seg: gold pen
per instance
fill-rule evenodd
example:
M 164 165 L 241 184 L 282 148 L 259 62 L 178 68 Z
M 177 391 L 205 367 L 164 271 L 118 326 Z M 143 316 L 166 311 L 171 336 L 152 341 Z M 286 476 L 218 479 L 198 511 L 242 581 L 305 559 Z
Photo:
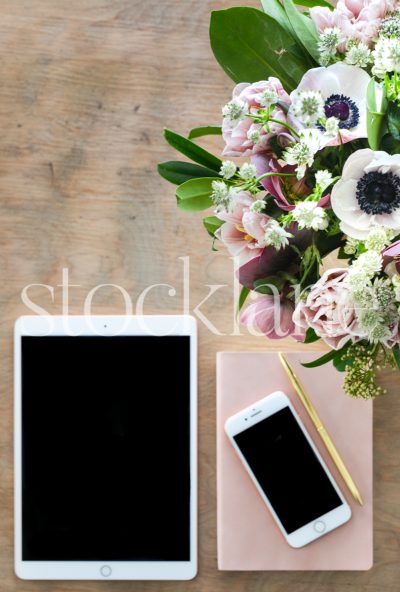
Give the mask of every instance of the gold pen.
M 315 427 L 320 435 L 323 442 L 342 477 L 355 500 L 361 505 L 363 505 L 363 500 L 354 481 L 344 463 L 331 438 L 327 432 L 314 406 L 305 391 L 293 370 L 286 359 L 282 352 L 279 352 L 279 358 L 296 392 L 304 406 Z

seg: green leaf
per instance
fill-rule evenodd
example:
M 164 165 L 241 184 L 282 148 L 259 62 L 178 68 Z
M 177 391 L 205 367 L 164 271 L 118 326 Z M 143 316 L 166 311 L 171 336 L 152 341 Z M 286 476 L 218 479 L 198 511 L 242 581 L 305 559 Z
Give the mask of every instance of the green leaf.
M 380 146 L 380 149 L 385 151 L 389 153 L 390 154 L 400 154 L 400 141 L 395 140 L 392 135 L 389 133 L 383 136 Z
M 334 6 L 325 0 L 294 0 L 294 4 L 298 5 L 311 8 L 312 7 L 324 7 L 328 8 L 332 11 L 334 8 Z
M 237 311 L 237 313 L 239 313 L 243 306 L 250 292 L 250 289 L 245 287 L 242 287 L 239 297 Z
M 389 105 L 388 114 L 388 128 L 390 133 L 396 141 L 400 141 L 400 107 L 395 103 L 391 102 Z
M 271 276 L 266 278 L 260 279 L 254 281 L 254 290 L 259 293 L 264 294 L 273 294 L 281 290 L 285 282 L 283 278 L 276 276 Z
M 166 180 L 174 184 L 179 185 L 190 179 L 202 177 L 211 177 L 215 175 L 215 171 L 192 163 L 180 161 L 167 161 L 159 164 L 158 167 L 158 173 Z
M 398 368 L 400 369 L 400 350 L 399 345 L 395 345 L 392 350 L 395 361 Z
M 387 108 L 387 100 L 384 94 L 382 96 L 381 104 L 378 105 L 376 93 L 376 82 L 374 78 L 371 78 L 367 88 L 367 130 L 369 146 L 373 150 L 378 150 L 384 130 L 385 116 Z M 385 91 L 382 88 L 382 94 Z
M 319 36 L 314 22 L 307 16 L 303 14 L 297 9 L 292 0 L 283 0 L 283 5 L 287 16 L 294 30 L 296 37 L 301 45 L 303 46 L 315 61 L 318 65 L 320 56 L 318 46 Z
M 236 82 L 255 82 L 265 79 L 270 76 L 278 77 L 287 91 L 291 91 L 295 88 L 309 66 L 304 58 L 298 45 L 288 31 L 270 16 L 254 8 L 237 7 L 219 11 L 212 12 L 210 27 L 210 33 L 211 47 L 218 62 L 229 76 Z
M 338 256 L 337 254 L 338 259 L 347 259 L 351 258 L 351 255 L 347 254 L 344 250 L 344 246 L 341 246 L 338 252 Z
M 320 337 L 316 334 L 314 329 L 310 327 L 309 327 L 306 332 L 306 335 L 304 341 L 305 344 L 309 344 L 314 342 L 320 339 Z
M 340 372 L 344 372 L 346 370 L 347 366 L 351 366 L 354 362 L 354 359 L 350 358 L 346 358 L 342 361 L 341 356 L 338 356 L 333 359 L 333 364 L 336 369 Z
M 224 221 L 215 216 L 210 216 L 203 218 L 203 224 L 210 236 L 214 238 L 215 237 L 215 233 L 224 223 Z
M 211 135 L 220 135 L 222 134 L 222 130 L 221 126 L 204 126 L 202 127 L 198 127 L 194 128 L 190 131 L 188 135 L 188 139 L 193 139 L 204 136 Z
M 190 140 L 168 129 L 164 129 L 164 136 L 167 142 L 174 148 L 195 162 L 211 169 L 216 172 L 219 172 L 222 163 L 220 159 L 211 154 Z
M 314 361 L 306 363 L 302 363 L 302 367 L 303 366 L 307 368 L 312 368 L 320 366 L 325 364 L 333 360 L 334 362 L 336 359 L 336 363 L 339 364 L 339 361 L 351 343 L 350 339 L 343 347 L 338 350 L 333 349 Z
M 302 367 L 303 366 L 307 368 L 314 368 L 325 364 L 333 360 L 337 352 L 336 350 L 332 350 L 327 353 L 323 355 L 319 358 L 311 362 L 306 363 L 302 363 Z
M 295 37 L 294 32 L 289 20 L 281 3 L 279 0 L 261 0 L 261 2 L 264 12 L 270 16 L 273 19 L 278 22 L 280 26 L 286 30 L 294 39 Z
M 177 188 L 176 194 L 178 207 L 183 210 L 191 212 L 204 210 L 207 209 L 213 205 L 211 198 L 212 188 L 212 182 L 216 179 L 215 178 L 201 178 L 188 180 Z

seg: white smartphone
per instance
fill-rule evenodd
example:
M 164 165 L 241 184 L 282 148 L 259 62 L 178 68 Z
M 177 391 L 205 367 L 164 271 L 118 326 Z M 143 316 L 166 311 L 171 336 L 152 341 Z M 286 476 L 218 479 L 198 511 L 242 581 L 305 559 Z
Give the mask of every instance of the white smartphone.
M 351 510 L 344 497 L 299 418 L 288 397 L 282 392 L 275 392 L 229 418 L 225 425 L 225 430 L 240 458 L 290 547 L 300 548 L 347 522 L 351 516 Z

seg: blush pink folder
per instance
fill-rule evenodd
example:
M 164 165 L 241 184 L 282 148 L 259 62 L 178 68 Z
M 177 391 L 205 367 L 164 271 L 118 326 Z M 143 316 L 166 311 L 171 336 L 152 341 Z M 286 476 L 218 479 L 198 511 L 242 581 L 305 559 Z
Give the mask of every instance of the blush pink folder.
M 217 484 L 218 566 L 220 570 L 369 570 L 373 565 L 372 479 L 372 401 L 350 399 L 342 390 L 343 375 L 330 365 L 312 369 L 305 369 L 300 363 L 317 358 L 321 353 L 285 353 L 315 406 L 365 501 L 363 506 L 358 505 L 351 496 L 293 388 L 275 353 L 218 352 L 217 357 Z M 229 416 L 276 390 L 282 390 L 288 395 L 352 509 L 352 516 L 349 522 L 301 549 L 293 549 L 287 544 L 224 432 L 224 423 Z

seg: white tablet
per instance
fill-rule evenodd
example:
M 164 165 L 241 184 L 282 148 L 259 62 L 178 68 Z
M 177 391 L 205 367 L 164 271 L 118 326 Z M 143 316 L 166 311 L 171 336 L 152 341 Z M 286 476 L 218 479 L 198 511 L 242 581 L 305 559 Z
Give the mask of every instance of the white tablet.
M 197 570 L 197 482 L 196 323 L 190 316 L 159 316 L 139 317 L 113 316 L 40 317 L 20 317 L 15 324 L 15 571 L 22 579 L 56 579 L 184 580 L 193 578 Z

